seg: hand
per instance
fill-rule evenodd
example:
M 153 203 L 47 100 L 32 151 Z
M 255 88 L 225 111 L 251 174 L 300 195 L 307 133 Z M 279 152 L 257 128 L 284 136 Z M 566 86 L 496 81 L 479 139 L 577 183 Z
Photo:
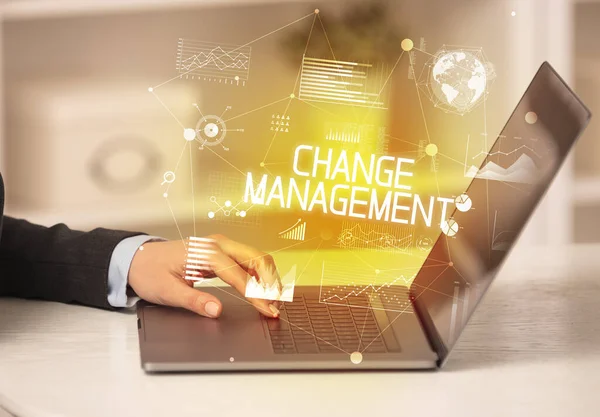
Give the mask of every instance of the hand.
M 222 305 L 219 299 L 210 294 L 194 289 L 192 281 L 185 280 L 186 241 L 166 241 L 164 242 L 150 242 L 143 245 L 144 250 L 138 250 L 132 261 L 128 278 L 129 284 L 140 298 L 156 304 L 185 308 L 206 317 L 217 318 L 222 314 Z M 274 283 L 281 286 L 280 279 L 272 257 L 255 249 L 219 235 L 207 237 L 213 240 L 206 271 L 203 271 L 202 278 L 211 278 L 218 277 L 236 289 L 244 298 L 246 287 L 247 275 L 249 274 L 270 285 Z M 260 299 L 247 299 L 264 315 L 271 318 L 279 316 L 278 303 Z

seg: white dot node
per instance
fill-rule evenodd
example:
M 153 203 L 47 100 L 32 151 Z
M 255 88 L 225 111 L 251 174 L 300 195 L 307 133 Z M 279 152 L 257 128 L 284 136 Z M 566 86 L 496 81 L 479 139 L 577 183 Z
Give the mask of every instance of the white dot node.
M 430 144 L 426 146 L 425 151 L 427 155 L 432 157 L 438 154 L 438 149 L 437 145 L 433 144 Z
M 149 87 L 148 90 L 149 92 L 153 92 L 153 88 L 151 87 Z
M 213 212 L 209 212 L 208 215 L 209 218 L 212 219 L 215 217 L 215 213 Z
M 196 132 L 194 129 L 188 128 L 186 129 L 184 129 L 184 139 L 187 141 L 192 141 L 196 139 Z
M 538 120 L 538 116 L 535 112 L 531 111 L 527 113 L 526 112 L 525 119 L 528 124 L 535 124 Z
M 139 249 L 141 251 L 145 250 L 144 249 L 144 246 L 140 246 Z
M 164 198 L 168 198 L 168 193 L 164 193 L 163 196 Z
M 512 17 L 515 17 L 516 15 L 516 11 L 512 11 L 511 14 Z
M 350 359 L 353 364 L 357 365 L 361 363 L 363 359 L 363 357 L 361 353 L 359 352 L 354 352 L 350 355 Z
M 240 211 L 239 216 L 243 218 L 245 218 L 247 214 L 247 212 L 245 211 Z
M 228 200 L 228 201 L 225 202 L 225 206 L 227 207 L 231 207 L 232 206 L 232 202 Z
M 233 363 L 235 360 L 235 358 L 234 357 L 230 357 L 229 360 L 229 361 Z
M 315 9 L 315 14 L 319 14 L 320 12 L 320 10 L 319 9 Z
M 404 39 L 401 43 L 401 47 L 404 51 L 408 52 L 412 50 L 414 46 L 414 44 L 412 40 L 410 39 Z
M 238 81 L 240 80 L 240 77 L 239 76 L 235 76 L 235 80 Z

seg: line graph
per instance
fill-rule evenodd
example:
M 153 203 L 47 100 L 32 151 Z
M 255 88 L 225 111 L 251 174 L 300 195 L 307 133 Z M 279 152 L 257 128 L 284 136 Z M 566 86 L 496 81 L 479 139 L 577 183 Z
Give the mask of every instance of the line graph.
M 514 154 L 518 153 L 524 150 L 527 150 L 531 152 L 539 158 L 543 157 L 535 151 L 536 150 L 531 147 L 526 145 L 523 145 L 513 150 L 508 152 L 498 151 L 488 153 L 483 151 L 482 151 L 470 159 L 476 159 L 480 157 L 481 156 L 485 156 L 492 157 L 497 155 L 510 156 Z
M 324 304 L 343 305 L 348 305 L 359 308 L 368 308 L 377 310 L 396 311 L 406 312 L 410 307 L 408 289 L 414 278 L 414 275 L 398 274 L 363 268 L 356 269 L 356 265 L 350 265 L 328 261 L 322 264 L 321 288 L 319 301 Z
M 500 135 L 498 149 L 489 151 L 489 153 L 485 147 L 475 155 L 469 158 L 469 149 L 472 135 L 468 135 L 464 167 L 464 176 L 470 178 L 477 178 L 491 180 L 529 184 L 534 183 L 537 176 L 537 167 L 535 161 L 531 158 L 542 159 L 543 157 L 539 148 L 535 146 L 538 140 L 534 138 L 508 137 Z M 475 161 L 483 156 L 487 157 L 485 158 L 486 163 L 480 170 Z M 513 146 L 505 145 L 506 151 L 499 149 L 503 142 Z M 522 144 L 524 140 L 528 140 L 527 144 Z
M 516 162 L 505 168 L 492 162 L 487 162 L 485 166 L 479 171 L 475 171 L 471 169 L 467 172 L 466 176 L 471 177 L 490 180 L 508 182 L 527 184 L 534 184 L 537 179 L 537 167 L 532 159 L 525 154 L 522 154 Z
M 207 81 L 211 81 L 240 86 L 245 86 L 249 77 L 249 73 L 251 54 L 251 46 L 242 47 L 234 45 L 217 44 L 209 42 L 192 40 L 180 38 L 178 43 L 177 60 L 177 70 L 181 77 L 188 79 L 195 79 Z
M 348 222 L 344 222 L 340 233 L 337 240 L 337 245 L 341 248 L 380 251 L 401 252 L 406 253 L 410 251 L 413 240 L 413 235 L 410 228 L 402 228 L 383 225 L 370 225 L 362 226 L 359 224 L 353 224 Z
M 209 175 L 203 189 L 206 197 L 205 203 L 208 210 L 205 214 L 209 220 L 219 223 L 251 228 L 260 226 L 262 218 L 260 208 L 244 202 L 243 195 L 245 184 L 243 178 L 231 173 L 220 171 L 213 171 Z
M 336 299 L 342 301 L 347 299 L 353 296 L 359 296 L 366 292 L 371 292 L 378 293 L 383 290 L 388 289 L 395 285 L 402 285 L 406 287 L 410 284 L 411 280 L 401 275 L 390 283 L 386 283 L 378 286 L 371 284 L 361 287 L 361 289 L 357 291 L 356 290 L 352 290 L 345 295 L 341 296 L 334 294 L 328 297 L 323 298 L 322 302 L 325 302 Z

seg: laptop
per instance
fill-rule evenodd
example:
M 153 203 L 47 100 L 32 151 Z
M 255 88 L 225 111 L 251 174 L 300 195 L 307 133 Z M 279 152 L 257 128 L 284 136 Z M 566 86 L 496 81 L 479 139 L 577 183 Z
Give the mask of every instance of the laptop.
M 469 320 L 559 169 L 591 118 L 591 113 L 549 64 L 543 63 L 480 167 L 466 170 L 465 175 L 473 179 L 463 195 L 457 197 L 456 209 L 442 226 L 446 233 L 440 234 L 410 286 L 390 284 L 381 292 L 357 288 L 350 294 L 334 303 L 323 302 L 323 294 L 330 290 L 325 286 L 296 286 L 292 302 L 283 303 L 280 319 L 264 318 L 229 288 L 203 288 L 219 297 L 223 304 L 223 315 L 217 320 L 207 319 L 186 311 L 142 303 L 138 304 L 138 326 L 142 368 L 148 372 L 235 371 L 266 370 L 304 370 L 435 369 L 443 366 Z M 535 142 L 535 146 L 517 142 L 524 137 Z M 511 146 L 507 146 L 507 138 L 516 139 Z M 476 210 L 462 210 L 466 204 Z

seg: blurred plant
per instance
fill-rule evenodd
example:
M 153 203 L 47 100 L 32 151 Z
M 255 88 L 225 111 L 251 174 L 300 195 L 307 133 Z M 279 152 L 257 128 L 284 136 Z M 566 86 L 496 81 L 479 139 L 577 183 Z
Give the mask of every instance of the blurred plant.
M 355 60 L 361 62 L 381 62 L 394 63 L 401 51 L 400 47 L 401 37 L 397 32 L 397 28 L 393 21 L 388 0 L 365 0 L 358 2 L 349 2 L 347 9 L 340 18 L 333 18 L 322 14 L 317 18 L 307 53 L 314 57 L 332 58 L 332 48 L 338 60 Z M 298 54 L 302 54 L 306 48 L 308 32 L 304 29 L 292 34 L 282 42 L 282 46 L 285 50 L 294 64 L 298 63 Z M 321 18 L 331 45 L 331 49 L 324 34 L 319 18 Z

